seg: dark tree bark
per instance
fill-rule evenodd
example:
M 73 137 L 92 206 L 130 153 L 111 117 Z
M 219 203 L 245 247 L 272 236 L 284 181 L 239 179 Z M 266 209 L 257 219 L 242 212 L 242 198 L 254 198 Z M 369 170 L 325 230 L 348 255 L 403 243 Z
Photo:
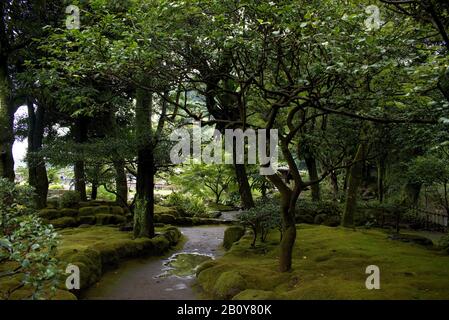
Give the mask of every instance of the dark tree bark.
M 316 159 L 311 155 L 312 154 L 307 152 L 304 156 L 304 158 L 308 171 L 310 180 L 317 180 L 318 178 L 318 173 Z M 311 186 L 312 201 L 320 201 L 320 188 L 319 184 L 315 184 Z
M 153 218 L 154 214 L 154 181 L 155 167 L 152 140 L 151 124 L 152 104 L 152 94 L 138 88 L 136 99 L 136 126 L 138 150 L 137 167 L 137 182 L 136 189 L 137 205 L 138 209 L 134 213 L 134 237 L 148 237 L 152 238 L 155 234 Z
M 127 206 L 128 194 L 128 187 L 126 173 L 125 168 L 125 164 L 123 160 L 117 160 L 119 161 L 114 161 L 114 167 L 116 174 L 115 180 L 116 188 L 116 202 L 117 204 L 125 207 Z
M 385 160 L 386 159 L 382 158 L 378 160 L 377 166 L 378 172 L 377 176 L 378 194 L 378 199 L 380 203 L 382 203 L 384 199 L 384 184 L 386 168 Z
M 82 201 L 87 201 L 86 186 L 85 164 L 83 160 L 79 160 L 75 162 L 74 166 L 75 186 L 75 190 L 79 192 Z M 75 119 L 75 123 L 73 128 L 74 134 L 74 138 L 76 143 L 83 143 L 87 141 L 87 135 L 88 125 L 86 117 L 80 117 Z
M 13 123 L 14 113 L 10 99 L 10 82 L 7 70 L 7 65 L 6 63 L 7 57 L 2 54 L 0 58 L 1 62 L 0 67 L 0 176 L 14 182 L 15 177 L 14 166 L 14 162 L 12 149 L 14 141 Z
M 346 191 L 346 201 L 342 219 L 342 225 L 345 227 L 354 227 L 354 217 L 357 206 L 357 202 L 358 190 L 361 184 L 363 172 L 363 165 L 362 161 L 365 155 L 365 150 L 366 148 L 364 143 L 361 143 L 358 147 L 356 154 L 354 158 L 354 164 L 351 166 L 348 181 L 348 187 Z
M 45 109 L 41 104 L 36 105 L 36 110 L 32 101 L 27 101 L 28 111 L 28 143 L 27 160 L 29 175 L 29 183 L 35 190 L 35 203 L 38 208 L 46 208 L 49 183 L 44 158 L 39 153 L 42 148 L 43 138 L 45 126 Z
M 245 165 L 243 164 L 235 164 L 234 166 L 237 179 L 239 187 L 239 191 L 241 198 L 242 204 L 245 209 L 248 209 L 254 207 L 254 201 L 252 195 L 251 188 L 249 183 Z
M 338 178 L 336 172 L 334 171 L 332 171 L 329 176 L 331 185 L 332 187 L 332 192 L 333 200 L 336 201 L 338 200 L 339 190 L 338 182 Z

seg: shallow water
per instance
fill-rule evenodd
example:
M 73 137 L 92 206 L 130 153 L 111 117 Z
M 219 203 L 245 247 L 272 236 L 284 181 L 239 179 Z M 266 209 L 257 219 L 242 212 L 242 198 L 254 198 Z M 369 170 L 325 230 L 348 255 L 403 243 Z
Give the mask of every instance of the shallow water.
M 186 238 L 183 248 L 173 253 L 169 258 L 163 259 L 156 257 L 132 260 L 121 263 L 118 268 L 104 274 L 99 282 L 84 292 L 82 299 L 98 299 L 113 300 L 117 299 L 140 300 L 197 300 L 197 294 L 192 286 L 195 280 L 195 267 L 203 261 L 221 256 L 224 252 L 221 246 L 226 226 L 200 226 L 179 228 Z

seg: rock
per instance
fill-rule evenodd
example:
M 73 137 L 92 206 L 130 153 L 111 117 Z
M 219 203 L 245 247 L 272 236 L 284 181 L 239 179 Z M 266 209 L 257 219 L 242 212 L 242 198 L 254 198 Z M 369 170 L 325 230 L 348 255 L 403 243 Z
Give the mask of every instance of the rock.
M 212 218 L 216 219 L 220 217 L 223 214 L 219 211 L 211 211 L 213 212 L 209 212 L 209 216 Z
M 312 215 L 308 214 L 301 214 L 296 216 L 296 222 L 298 223 L 302 223 L 313 224 L 314 222 L 314 217 Z
M 50 220 L 50 224 L 57 228 L 63 228 L 74 227 L 78 224 L 76 219 L 72 217 L 62 217 L 56 219 Z
M 338 216 L 328 216 L 323 222 L 322 224 L 326 226 L 332 227 L 336 227 L 340 225 L 341 221 L 340 217 Z
M 118 215 L 106 214 L 97 214 L 96 217 L 96 224 L 102 225 L 113 224 L 118 224 L 125 223 L 126 221 L 126 219 L 122 216 Z
M 96 217 L 92 215 L 87 215 L 89 216 L 80 216 L 78 219 L 81 224 L 94 225 L 96 221 Z
M 427 246 L 433 246 L 433 241 L 425 237 L 418 235 L 404 234 L 400 234 L 394 233 L 396 234 L 389 234 L 388 239 L 392 240 L 396 240 L 404 242 L 408 242 L 420 245 Z
M 246 289 L 247 284 L 245 280 L 238 272 L 232 271 L 228 271 L 221 274 L 217 280 L 213 288 L 213 293 L 217 298 L 222 299 L 230 299 L 242 291 Z
M 66 208 L 64 208 L 60 210 L 60 212 L 62 217 L 77 217 L 79 213 L 80 212 L 76 209 Z
M 124 215 L 125 213 L 124 209 L 122 207 L 118 206 L 114 206 L 110 207 L 111 209 L 111 214 L 118 215 Z
M 273 291 L 269 291 L 250 289 L 246 289 L 233 297 L 232 300 L 272 300 L 276 299 L 276 295 Z
M 226 229 L 224 233 L 223 246 L 226 250 L 230 249 L 233 243 L 241 239 L 245 232 L 245 229 L 241 226 L 231 226 Z
M 124 231 L 126 232 L 133 231 L 133 225 L 131 224 L 126 224 L 124 225 L 123 225 L 119 227 L 119 231 Z
M 79 216 L 93 216 L 94 214 L 94 207 L 83 207 L 79 209 Z
M 176 220 L 176 219 L 173 215 L 169 214 L 160 214 L 159 217 L 158 222 L 166 224 L 174 224 Z
M 53 220 L 51 219 L 56 219 L 61 217 L 61 212 L 58 210 L 54 209 L 50 209 L 46 208 L 39 211 L 38 215 L 44 219 Z
M 101 206 L 93 207 L 93 212 L 95 215 L 104 214 L 111 214 L 111 207 L 102 205 Z
M 319 225 L 323 223 L 328 217 L 326 214 L 319 214 L 315 216 L 314 220 L 314 224 L 318 224 Z

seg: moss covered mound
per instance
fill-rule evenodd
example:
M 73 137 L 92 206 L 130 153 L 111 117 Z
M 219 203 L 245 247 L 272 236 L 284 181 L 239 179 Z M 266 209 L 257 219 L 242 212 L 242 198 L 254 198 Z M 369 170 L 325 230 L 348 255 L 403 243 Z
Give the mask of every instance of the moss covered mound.
M 58 258 L 63 261 L 65 265 L 72 264 L 77 265 L 80 269 L 80 275 L 81 289 L 85 289 L 98 281 L 102 274 L 108 267 L 113 266 L 125 259 L 143 256 L 162 255 L 181 239 L 181 234 L 179 230 L 173 227 L 163 228 L 157 230 L 158 234 L 154 239 L 142 238 L 133 240 L 131 232 L 123 232 L 114 227 L 98 226 L 93 226 L 86 228 L 76 228 L 65 229 L 60 232 L 62 239 L 61 245 L 58 248 Z
M 245 229 L 241 226 L 230 226 L 225 230 L 224 235 L 223 246 L 226 250 L 230 249 L 233 243 L 241 239 L 245 232 Z
M 220 274 L 213 288 L 213 292 L 214 296 L 220 299 L 230 299 L 245 289 L 246 289 L 247 284 L 245 280 L 238 272 L 234 271 L 227 271 Z
M 270 233 L 265 244 L 250 248 L 251 238 L 246 236 L 232 246 L 223 257 L 211 263 L 201 265 L 197 277 L 205 298 L 216 298 L 217 290 L 223 286 L 216 283 L 223 273 L 232 271 L 242 276 L 246 283 L 245 289 L 273 292 L 275 298 L 282 299 L 449 299 L 449 257 L 437 251 L 410 242 L 392 241 L 383 230 L 361 228 L 354 230 L 340 227 L 334 228 L 321 225 L 297 225 L 297 238 L 293 252 L 293 272 L 278 273 L 279 245 L 279 234 L 275 232 Z M 364 271 L 368 265 L 377 265 L 380 269 L 381 290 L 366 290 L 365 283 L 367 276 Z M 245 291 L 233 296 L 237 299 L 248 297 L 256 291 Z

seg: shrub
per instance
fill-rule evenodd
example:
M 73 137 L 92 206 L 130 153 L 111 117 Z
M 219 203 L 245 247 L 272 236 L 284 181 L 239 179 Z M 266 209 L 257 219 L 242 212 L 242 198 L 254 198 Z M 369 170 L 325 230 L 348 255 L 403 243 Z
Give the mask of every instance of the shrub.
M 269 231 L 273 229 L 278 229 L 281 233 L 281 240 L 282 238 L 282 232 L 281 223 L 280 210 L 279 206 L 277 202 L 272 200 L 265 200 L 265 201 L 256 202 L 256 206 L 250 209 L 243 212 L 239 215 L 239 219 L 242 224 L 252 229 L 253 233 L 253 240 L 251 246 L 254 247 L 259 233 L 261 242 L 264 242 Z
M 40 297 L 44 290 L 49 284 L 54 290 L 57 285 L 58 277 L 60 273 L 55 256 L 58 236 L 51 225 L 45 225 L 38 216 L 37 211 L 33 209 L 32 204 L 33 194 L 31 188 L 23 186 L 19 186 L 0 177 L 0 262 L 10 262 L 17 265 L 16 270 L 11 270 L 11 274 L 20 274 L 20 285 L 11 291 L 3 298 L 8 299 L 18 289 L 23 286 L 32 288 L 32 298 L 36 299 Z
M 197 217 L 204 217 L 208 216 L 207 213 L 207 207 L 204 202 L 200 199 L 196 197 L 182 194 L 176 192 L 172 192 L 166 199 L 164 205 L 171 206 L 175 207 L 181 216 L 192 217 L 196 216 Z
M 314 217 L 320 214 L 324 214 L 330 216 L 337 215 L 341 215 L 342 210 L 338 203 L 331 201 L 312 201 L 301 199 L 297 202 L 296 209 L 296 215 L 311 215 Z
M 67 191 L 63 193 L 63 194 L 60 198 L 60 207 L 63 208 L 71 208 L 77 205 L 82 200 L 78 191 Z
M 438 247 L 445 251 L 448 255 L 449 253 L 449 235 L 444 235 L 446 236 L 441 237 L 438 243 Z

